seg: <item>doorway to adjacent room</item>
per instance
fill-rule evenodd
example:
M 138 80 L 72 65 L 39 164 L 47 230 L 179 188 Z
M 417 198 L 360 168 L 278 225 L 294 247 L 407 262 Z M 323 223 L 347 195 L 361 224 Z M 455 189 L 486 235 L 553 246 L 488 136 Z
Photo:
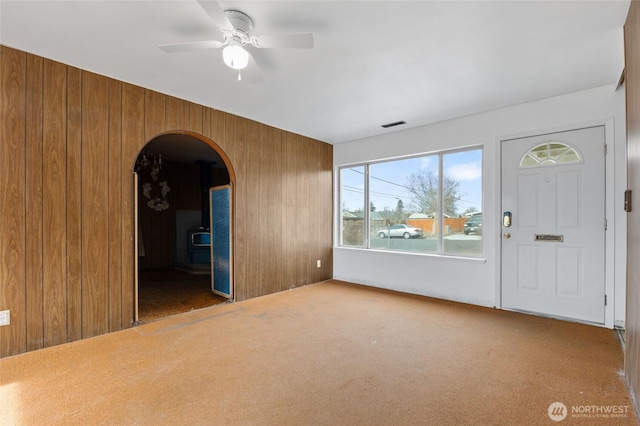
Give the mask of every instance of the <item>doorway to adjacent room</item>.
M 234 175 L 229 161 L 224 152 L 214 143 L 201 135 L 180 132 L 162 134 L 149 141 L 139 153 L 134 169 L 136 185 L 135 206 L 137 224 L 135 304 L 135 322 L 148 322 L 164 317 L 226 302 L 230 298 L 213 293 L 211 219 L 210 187 L 231 184 Z M 226 233 L 232 236 L 233 218 L 229 217 Z M 232 284 L 232 270 L 228 269 L 221 274 L 228 274 L 228 282 Z

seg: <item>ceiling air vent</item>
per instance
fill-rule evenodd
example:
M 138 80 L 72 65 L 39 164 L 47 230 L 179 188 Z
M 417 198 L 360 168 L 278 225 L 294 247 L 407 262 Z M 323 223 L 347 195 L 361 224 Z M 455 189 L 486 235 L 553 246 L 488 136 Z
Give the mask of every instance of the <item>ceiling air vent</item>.
M 406 122 L 404 121 L 396 121 L 398 122 L 395 122 L 384 124 L 380 127 L 386 128 L 388 128 L 392 127 L 406 124 Z

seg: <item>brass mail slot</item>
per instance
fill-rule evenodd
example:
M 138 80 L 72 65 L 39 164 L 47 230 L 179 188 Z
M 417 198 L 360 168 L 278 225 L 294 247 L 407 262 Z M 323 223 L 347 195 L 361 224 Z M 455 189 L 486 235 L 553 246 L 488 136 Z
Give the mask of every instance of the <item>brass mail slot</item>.
M 535 241 L 556 242 L 563 242 L 563 235 L 556 235 L 540 234 L 536 234 L 535 237 Z

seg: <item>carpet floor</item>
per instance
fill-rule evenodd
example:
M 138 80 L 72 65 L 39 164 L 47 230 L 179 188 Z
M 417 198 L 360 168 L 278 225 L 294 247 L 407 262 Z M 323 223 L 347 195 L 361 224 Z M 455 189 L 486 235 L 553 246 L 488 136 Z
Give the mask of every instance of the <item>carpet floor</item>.
M 617 335 L 613 330 L 380 290 L 334 281 L 330 281 L 263 297 L 191 311 L 115 333 L 0 359 L 0 424 L 31 425 L 487 425 L 533 425 L 556 424 L 550 416 L 566 416 L 562 424 L 639 424 L 623 378 L 623 356 Z

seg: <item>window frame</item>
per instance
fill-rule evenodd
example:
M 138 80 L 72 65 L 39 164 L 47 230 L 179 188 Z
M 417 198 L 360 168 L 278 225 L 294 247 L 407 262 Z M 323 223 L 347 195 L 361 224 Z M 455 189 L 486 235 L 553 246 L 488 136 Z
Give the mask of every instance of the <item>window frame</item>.
M 574 164 L 584 164 L 584 157 L 579 149 L 570 144 L 558 141 L 548 141 L 534 146 L 522 155 L 518 165 L 518 169 L 523 169 L 545 167 L 550 167 Z M 565 147 L 564 151 L 558 156 L 551 155 L 551 145 L 561 145 Z M 535 153 L 536 150 L 541 147 L 546 147 L 547 157 L 543 160 L 539 160 Z M 578 158 L 570 161 L 562 161 L 567 155 L 572 153 Z M 535 164 L 525 164 L 526 158 L 530 158 Z
M 400 254 L 417 255 L 478 260 L 484 258 L 484 234 L 482 241 L 480 254 L 475 255 L 464 255 L 444 253 L 444 217 L 443 213 L 444 207 L 444 156 L 451 154 L 472 151 L 481 151 L 481 168 L 482 174 L 480 178 L 481 199 L 480 204 L 482 213 L 484 205 L 484 164 L 485 154 L 483 145 L 470 145 L 463 147 L 432 151 L 403 156 L 385 158 L 341 165 L 337 166 L 337 186 L 338 192 L 337 213 L 338 217 L 337 224 L 338 231 L 337 248 L 357 249 L 388 252 Z M 371 247 L 370 192 L 370 166 L 372 165 L 410 159 L 424 158 L 431 156 L 438 156 L 438 187 L 437 236 L 437 252 L 410 251 Z M 364 180 L 363 189 L 364 193 L 363 208 L 363 245 L 347 245 L 343 244 L 344 233 L 343 216 L 342 170 L 357 167 L 362 167 L 364 171 Z

